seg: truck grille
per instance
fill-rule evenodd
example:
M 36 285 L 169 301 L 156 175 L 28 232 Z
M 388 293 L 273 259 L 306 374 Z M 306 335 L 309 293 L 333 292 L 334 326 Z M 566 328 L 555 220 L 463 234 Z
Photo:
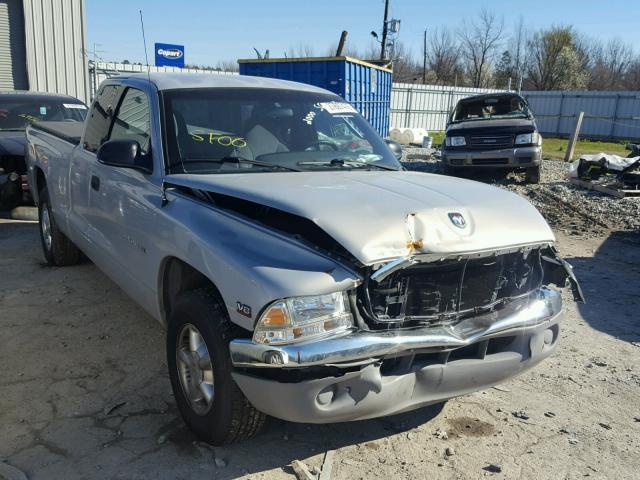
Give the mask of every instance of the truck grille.
M 482 258 L 455 260 L 432 263 L 415 264 L 393 273 L 379 282 L 369 281 L 367 287 L 370 312 L 376 323 L 398 322 L 402 324 L 414 322 L 431 325 L 452 323 L 463 317 L 479 313 L 487 309 L 496 308 L 511 299 L 526 295 L 541 286 L 543 275 L 539 249 L 535 249 Z
M 476 147 L 480 147 L 486 149 L 493 149 L 508 148 L 513 146 L 513 135 L 500 135 L 498 136 L 494 135 L 492 136 L 474 136 L 470 137 L 470 145 Z
M 508 164 L 509 160 L 508 158 L 483 158 L 479 159 L 473 159 L 472 162 L 473 165 L 501 165 Z

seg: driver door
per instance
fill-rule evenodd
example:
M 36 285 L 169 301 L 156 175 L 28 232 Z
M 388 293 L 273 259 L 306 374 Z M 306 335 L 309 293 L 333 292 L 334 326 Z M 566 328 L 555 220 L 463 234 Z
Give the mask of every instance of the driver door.
M 156 266 L 155 254 L 159 221 L 157 212 L 161 203 L 161 185 L 155 176 L 134 169 L 107 165 L 100 162 L 95 156 L 92 166 L 89 207 L 89 216 L 96 239 L 105 255 L 102 260 L 108 264 L 100 266 L 106 271 L 131 295 L 145 303 L 154 301 Z M 115 111 L 107 140 L 122 139 L 136 140 L 139 144 L 141 153 L 152 166 L 151 137 L 151 113 L 149 96 L 141 90 L 129 86 L 124 91 Z

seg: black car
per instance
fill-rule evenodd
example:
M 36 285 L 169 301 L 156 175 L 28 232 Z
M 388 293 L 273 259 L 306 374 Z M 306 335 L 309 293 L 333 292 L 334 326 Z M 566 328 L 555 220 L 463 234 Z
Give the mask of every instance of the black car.
M 442 153 L 442 160 L 446 172 L 455 174 L 476 169 L 496 169 L 525 170 L 527 182 L 539 184 L 542 138 L 538 131 L 534 117 L 525 99 L 516 93 L 491 93 L 465 98 L 459 101 L 449 118 Z
M 83 122 L 87 112 L 87 106 L 78 99 L 64 95 L 24 91 L 26 92 L 0 92 L 0 210 L 9 210 L 22 203 L 27 203 L 31 201 L 27 182 L 25 158 L 25 129 L 32 122 L 47 121 Z

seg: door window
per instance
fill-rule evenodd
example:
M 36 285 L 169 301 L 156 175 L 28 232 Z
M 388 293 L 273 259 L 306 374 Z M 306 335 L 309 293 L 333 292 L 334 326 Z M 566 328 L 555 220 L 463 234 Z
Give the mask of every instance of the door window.
M 95 153 L 102 144 L 107 140 L 112 118 L 117 105 L 121 90 L 120 86 L 110 85 L 106 85 L 100 91 L 92 107 L 89 118 L 86 123 L 83 146 L 87 150 Z
M 141 91 L 133 88 L 129 88 L 124 95 L 116 113 L 109 138 L 110 140 L 119 139 L 126 139 L 138 141 L 143 155 L 149 153 L 150 139 L 150 111 L 148 97 Z

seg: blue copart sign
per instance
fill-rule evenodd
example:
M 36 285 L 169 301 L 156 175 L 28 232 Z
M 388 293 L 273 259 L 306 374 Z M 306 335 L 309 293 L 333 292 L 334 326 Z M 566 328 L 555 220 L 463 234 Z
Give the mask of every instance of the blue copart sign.
M 184 46 L 182 45 L 167 44 L 161 43 L 155 43 L 155 66 L 170 66 L 184 68 Z

